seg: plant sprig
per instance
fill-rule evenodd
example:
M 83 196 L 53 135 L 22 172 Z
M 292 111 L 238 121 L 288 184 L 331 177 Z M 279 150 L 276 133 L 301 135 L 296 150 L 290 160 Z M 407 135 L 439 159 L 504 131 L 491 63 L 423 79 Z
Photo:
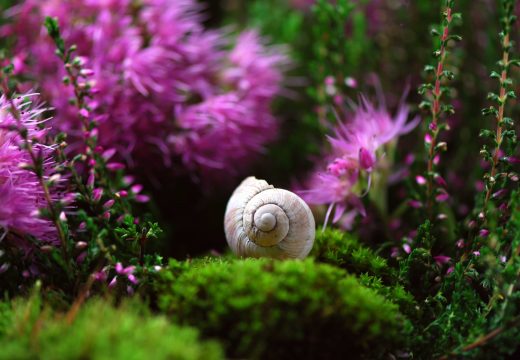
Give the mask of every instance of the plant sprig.
M 442 152 L 447 150 L 447 143 L 438 141 L 439 134 L 444 130 L 449 130 L 449 127 L 445 120 L 445 116 L 453 115 L 454 109 L 451 104 L 443 102 L 444 98 L 451 90 L 446 84 L 447 81 L 452 81 L 455 77 L 454 72 L 446 68 L 446 60 L 448 53 L 448 46 L 450 41 L 461 41 L 461 36 L 451 34 L 453 22 L 461 19 L 461 14 L 453 12 L 455 0 L 446 0 L 444 6 L 442 13 L 442 21 L 439 29 L 432 29 L 432 35 L 439 38 L 439 47 L 433 51 L 433 55 L 436 59 L 435 65 L 426 65 L 424 69 L 426 74 L 433 74 L 433 78 L 432 82 L 422 84 L 419 88 L 419 94 L 423 95 L 423 100 L 420 105 L 421 108 L 429 111 L 430 117 L 430 121 L 425 138 L 425 144 L 427 151 L 427 166 L 426 177 L 427 181 L 426 196 L 427 211 L 431 220 L 434 214 L 433 208 L 436 196 L 441 196 L 446 193 L 442 181 L 436 181 L 440 176 L 436 169 L 437 157 Z
M 512 118 L 506 116 L 506 108 L 508 100 L 516 98 L 512 79 L 509 72 L 511 67 L 520 65 L 520 59 L 511 59 L 511 53 L 514 47 L 510 35 L 511 30 L 516 20 L 514 13 L 515 0 L 501 0 L 503 14 L 501 21 L 502 30 L 499 35 L 502 49 L 502 58 L 498 61 L 499 71 L 492 71 L 490 77 L 497 80 L 499 84 L 499 90 L 498 94 L 492 92 L 488 94 L 488 99 L 496 104 L 483 109 L 481 114 L 492 116 L 495 120 L 495 132 L 485 129 L 481 131 L 480 135 L 491 140 L 494 148 L 491 152 L 486 145 L 481 150 L 482 157 L 491 163 L 491 171 L 484 173 L 485 191 L 483 209 L 484 219 L 487 215 L 489 202 L 493 199 L 493 193 L 496 188 L 497 183 L 502 179 L 500 187 L 505 187 L 508 176 L 507 172 L 502 165 L 513 153 L 507 153 L 503 156 L 501 156 L 502 151 L 512 151 L 504 146 L 505 141 L 513 145 L 516 143 L 516 133 L 514 129 L 514 122 Z

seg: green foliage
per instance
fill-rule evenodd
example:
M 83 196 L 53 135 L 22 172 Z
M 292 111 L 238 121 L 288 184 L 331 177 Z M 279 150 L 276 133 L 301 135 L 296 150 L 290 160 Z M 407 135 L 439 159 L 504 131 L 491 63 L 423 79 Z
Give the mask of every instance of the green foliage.
M 459 264 L 446 280 L 437 294 L 426 299 L 423 304 L 425 311 L 423 328 L 415 337 L 414 355 L 420 358 L 436 358 L 445 354 L 457 344 L 464 342 L 471 327 L 479 328 L 482 324 L 480 313 L 482 301 L 471 280 L 467 276 L 464 268 Z
M 411 319 L 415 319 L 419 316 L 418 311 L 419 309 L 415 300 L 412 294 L 404 289 L 402 285 L 398 284 L 390 286 L 386 285 L 377 277 L 364 274 L 360 274 L 359 280 L 361 284 L 375 291 L 393 303 L 397 304 L 401 312 Z
M 305 20 L 303 13 L 295 11 L 288 6 L 276 0 L 250 0 L 247 5 L 248 26 L 259 28 L 263 34 L 276 43 L 281 44 L 290 44 L 293 57 L 300 61 L 303 55 L 299 50 L 306 45 L 302 43 L 302 32 Z
M 317 264 L 309 260 L 274 261 L 265 259 L 249 259 L 226 262 L 216 261 L 189 267 L 174 261 L 162 274 L 163 278 L 158 285 L 159 307 L 178 322 L 195 326 L 201 330 L 204 335 L 221 339 L 229 357 L 263 358 L 338 358 L 343 357 L 366 358 L 377 358 L 387 352 L 396 350 L 405 343 L 406 322 L 395 306 L 374 291 L 362 286 L 356 278 L 348 275 L 342 270 L 325 264 Z
M 223 359 L 222 352 L 218 343 L 210 341 L 201 342 L 195 329 L 170 324 L 165 317 L 151 315 L 141 303 L 130 302 L 116 308 L 100 300 L 93 300 L 83 305 L 73 322 L 69 324 L 66 317 L 46 307 L 42 308 L 39 299 L 34 296 L 28 300 L 17 299 L 11 304 L 0 302 L 0 359 L 180 359 L 186 360 L 207 359 Z
M 516 21 L 514 0 L 501 0 L 501 30 L 499 37 L 502 48 L 501 59 L 497 62 L 499 71 L 491 71 L 490 77 L 498 82 L 498 93 L 490 92 L 486 98 L 494 104 L 483 109 L 481 114 L 495 118 L 493 126 L 497 132 L 485 129 L 481 130 L 480 136 L 486 138 L 487 144 L 483 145 L 480 153 L 484 160 L 491 164 L 490 170 L 485 172 L 483 178 L 486 186 L 482 211 L 485 217 L 494 208 L 490 206 L 499 191 L 507 187 L 510 177 L 511 167 L 506 160 L 515 154 L 517 139 L 513 118 L 506 114 L 510 110 L 507 105 L 516 99 L 515 90 L 511 74 L 514 67 L 520 65 L 520 60 L 512 58 L 514 47 L 511 31 Z
M 5 334 L 9 327 L 11 323 L 12 311 L 10 305 L 10 303 L 6 301 L 0 301 L 0 338 L 4 334 Z
M 400 282 L 405 285 L 406 289 L 413 293 L 415 297 L 422 299 L 434 293 L 436 288 L 432 285 L 438 283 L 436 279 L 440 274 L 439 270 L 429 250 L 422 248 L 415 248 L 407 258 L 400 263 L 400 272 L 399 274 Z
M 361 245 L 353 235 L 336 229 L 328 229 L 322 231 L 318 228 L 314 245 L 310 255 L 315 257 L 317 261 L 335 265 L 346 270 L 350 273 L 358 274 L 365 273 L 382 278 L 387 283 L 394 283 L 397 277 L 396 271 L 388 265 L 387 261 L 383 258 L 378 256 L 370 249 Z

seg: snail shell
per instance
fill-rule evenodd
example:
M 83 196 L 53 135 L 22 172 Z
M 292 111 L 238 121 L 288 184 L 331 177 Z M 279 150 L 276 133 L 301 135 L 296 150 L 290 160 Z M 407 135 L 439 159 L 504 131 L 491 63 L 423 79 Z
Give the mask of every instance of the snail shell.
M 227 242 L 234 253 L 239 256 L 246 257 L 268 257 L 281 259 L 290 258 L 304 258 L 308 255 L 312 248 L 315 236 L 315 222 L 311 210 L 302 199 L 292 192 L 282 189 L 277 189 L 263 180 L 259 180 L 254 177 L 247 177 L 239 186 L 232 195 L 227 205 L 224 222 Z

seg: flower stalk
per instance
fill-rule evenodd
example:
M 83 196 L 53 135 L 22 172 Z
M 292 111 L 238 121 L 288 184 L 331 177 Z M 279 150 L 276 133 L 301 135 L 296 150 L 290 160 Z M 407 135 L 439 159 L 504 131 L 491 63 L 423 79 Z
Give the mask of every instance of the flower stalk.
M 440 36 L 440 45 L 438 49 L 434 51 L 434 55 L 437 59 L 435 66 L 429 65 L 425 66 L 425 73 L 434 73 L 434 82 L 422 84 L 419 89 L 420 94 L 425 95 L 425 99 L 420 105 L 421 108 L 429 110 L 431 119 L 425 138 L 425 144 L 427 148 L 426 199 L 427 211 L 431 219 L 434 214 L 433 209 L 435 200 L 441 195 L 446 193 L 445 189 L 440 189 L 439 194 L 436 194 L 436 185 L 441 186 L 435 180 L 438 176 L 436 169 L 439 153 L 447 149 L 446 143 L 440 142 L 438 138 L 442 130 L 449 130 L 448 124 L 442 121 L 442 114 L 454 114 L 453 106 L 442 103 L 443 95 L 450 89 L 443 85 L 443 79 L 452 80 L 454 77 L 454 73 L 446 69 L 446 60 L 448 52 L 448 42 L 451 40 L 461 40 L 460 36 L 456 35 L 450 35 L 452 23 L 456 18 L 460 18 L 460 14 L 453 13 L 454 4 L 454 0 L 446 0 L 445 5 L 445 9 L 442 14 L 443 18 L 440 32 L 435 29 L 431 31 L 434 36 Z
M 496 128 L 494 136 L 485 130 L 480 133 L 484 136 L 488 135 L 494 139 L 494 149 L 492 155 L 484 148 L 482 152 L 487 160 L 491 163 L 491 171 L 483 176 L 486 184 L 483 209 L 485 216 L 498 178 L 502 176 L 500 172 L 500 167 L 501 155 L 504 142 L 509 136 L 514 142 L 515 134 L 513 129 L 513 121 L 505 116 L 505 112 L 508 99 L 516 98 L 512 85 L 512 79 L 509 78 L 509 70 L 512 65 L 518 65 L 518 60 L 511 60 L 512 43 L 510 37 L 510 31 L 515 21 L 514 12 L 514 1 L 508 0 L 502 0 L 502 6 L 504 13 L 502 20 L 502 31 L 500 34 L 502 50 L 502 58 L 498 63 L 501 69 L 500 74 L 494 71 L 489 75 L 493 78 L 497 78 L 499 82 L 499 94 L 491 93 L 488 95 L 488 99 L 492 100 L 498 105 L 498 109 L 493 106 L 483 109 L 483 115 L 493 115 L 496 121 Z

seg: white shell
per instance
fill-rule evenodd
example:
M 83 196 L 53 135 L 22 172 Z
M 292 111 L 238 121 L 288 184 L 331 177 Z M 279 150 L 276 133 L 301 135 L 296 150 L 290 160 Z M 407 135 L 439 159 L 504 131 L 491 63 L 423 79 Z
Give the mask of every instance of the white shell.
M 302 199 L 292 192 L 282 189 L 277 189 L 263 180 L 259 180 L 254 177 L 247 177 L 239 186 L 232 195 L 227 205 L 224 222 L 227 242 L 234 253 L 239 256 L 246 257 L 268 257 L 281 259 L 290 258 L 305 258 L 311 250 L 314 242 L 315 234 L 315 222 L 311 210 Z

